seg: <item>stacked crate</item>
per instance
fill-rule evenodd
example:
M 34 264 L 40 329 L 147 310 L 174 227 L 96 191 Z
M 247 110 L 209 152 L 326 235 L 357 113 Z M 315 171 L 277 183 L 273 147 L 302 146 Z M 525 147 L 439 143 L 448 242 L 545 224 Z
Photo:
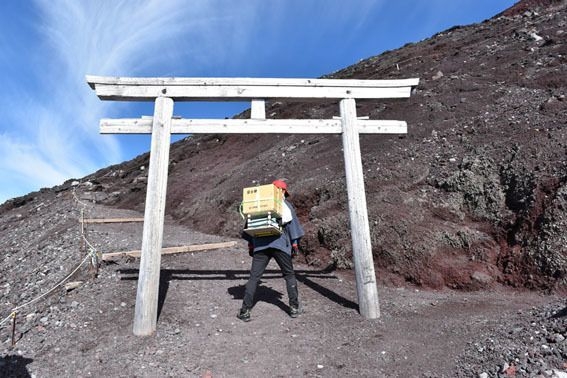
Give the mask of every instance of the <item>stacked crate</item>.
M 282 209 L 284 200 L 283 191 L 272 184 L 243 188 L 243 200 L 241 206 L 241 211 L 246 220 L 246 225 L 244 231 L 251 236 L 255 237 L 280 235 L 282 231 L 281 226 Z

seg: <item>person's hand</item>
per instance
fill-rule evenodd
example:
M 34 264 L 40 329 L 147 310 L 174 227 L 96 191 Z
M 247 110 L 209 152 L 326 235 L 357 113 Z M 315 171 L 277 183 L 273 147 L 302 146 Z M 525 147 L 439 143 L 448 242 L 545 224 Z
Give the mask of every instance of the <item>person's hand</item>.
M 299 250 L 297 242 L 292 244 L 291 257 L 294 258 L 299 255 Z
M 249 243 L 248 246 L 248 252 L 250 257 L 252 257 L 253 256 L 254 248 L 253 244 L 251 243 Z

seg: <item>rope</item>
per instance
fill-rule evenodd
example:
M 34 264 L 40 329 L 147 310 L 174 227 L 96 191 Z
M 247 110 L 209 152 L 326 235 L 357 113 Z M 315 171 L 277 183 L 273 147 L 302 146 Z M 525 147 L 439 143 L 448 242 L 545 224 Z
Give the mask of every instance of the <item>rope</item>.
M 90 255 L 91 254 L 87 254 L 80 264 L 68 275 L 63 279 L 56 285 L 51 289 L 45 293 L 26 303 L 22 305 L 16 307 L 12 309 L 12 312 L 16 312 L 20 309 L 27 306 L 37 302 L 41 299 L 48 295 L 60 286 L 71 277 L 75 274 L 84 263 Z
M 82 239 L 85 243 L 87 245 L 89 254 L 91 257 L 91 262 L 94 267 L 98 266 L 98 261 L 101 256 L 99 256 L 96 250 L 96 249 L 89 241 L 85 236 L 84 227 L 85 222 L 84 221 L 84 213 L 82 208 L 81 213 L 81 235 Z
M 10 315 L 1 321 L 0 322 L 0 327 L 9 320 L 15 317 L 15 312 L 12 312 Z
M 46 292 L 28 302 L 13 308 L 10 315 L 6 318 L 0 322 L 0 327 L 5 323 L 11 318 L 15 317 L 15 314 L 21 309 L 35 303 L 39 301 L 50 294 L 64 283 L 77 272 L 82 265 L 87 261 L 92 254 L 88 253 L 79 265 L 69 274 L 58 283 L 52 288 Z
M 74 198 L 77 203 L 83 206 L 81 210 L 80 218 L 81 216 L 81 235 L 82 239 L 88 247 L 88 250 L 91 256 L 92 261 L 91 262 L 94 267 L 98 266 L 98 261 L 101 256 L 98 256 L 96 249 L 87 239 L 85 235 L 85 226 L 84 218 L 85 220 L 84 212 L 88 205 L 79 199 L 76 194 L 76 187 L 74 187 L 72 193 Z
M 93 266 L 98 266 L 98 255 L 95 247 L 89 242 L 85 236 L 84 227 L 84 222 L 81 222 L 81 236 L 88 247 L 88 252 L 77 267 L 70 273 L 56 284 L 56 285 L 46 292 L 31 300 L 21 305 L 15 307 L 11 310 L 11 314 L 5 318 L 0 323 L 0 328 L 11 319 L 14 319 L 18 311 L 23 308 L 36 303 L 50 294 L 65 283 L 68 280 L 84 265 L 86 261 L 90 261 Z M 72 194 L 77 203 L 81 204 L 83 207 L 81 210 L 81 217 L 84 221 L 84 209 L 88 206 L 79 200 L 75 192 L 75 188 L 73 188 Z
M 83 209 L 88 207 L 88 204 L 87 204 L 83 202 L 77 197 L 76 192 L 76 187 L 73 187 L 72 194 L 76 202 L 83 206 Z

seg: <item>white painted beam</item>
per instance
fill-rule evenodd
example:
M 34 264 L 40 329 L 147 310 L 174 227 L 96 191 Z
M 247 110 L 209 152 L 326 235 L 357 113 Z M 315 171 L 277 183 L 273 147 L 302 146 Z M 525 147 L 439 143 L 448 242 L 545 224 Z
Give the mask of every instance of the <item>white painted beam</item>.
M 93 89 L 97 84 L 139 86 L 206 86 L 279 86 L 277 87 L 290 86 L 295 87 L 299 86 L 336 87 L 388 87 L 417 86 L 419 82 L 419 78 L 383 80 L 341 79 L 321 79 L 299 78 L 254 78 L 242 77 L 238 78 L 230 77 L 223 78 L 195 77 L 114 77 L 90 75 L 86 75 L 86 80 Z
M 171 134 L 218 134 L 222 133 L 233 134 L 249 134 L 262 133 L 285 134 L 338 134 L 342 133 L 341 119 L 306 120 L 300 119 L 268 119 L 264 120 L 256 119 L 172 119 Z M 100 134 L 151 134 L 152 117 L 137 119 L 101 119 L 100 124 Z M 407 125 L 406 121 L 390 120 L 359 120 L 355 123 L 359 134 L 407 134 Z
M 217 101 L 221 98 L 225 101 L 244 101 L 256 98 L 304 100 L 313 99 L 340 99 L 345 98 L 368 99 L 391 98 L 409 98 L 411 93 L 411 87 L 362 88 L 352 87 L 269 87 L 248 86 L 228 87 L 213 86 L 209 87 L 201 86 L 131 86 L 97 85 L 95 89 L 97 96 L 103 100 L 138 101 L 151 101 L 160 96 L 166 96 L 177 101 Z
M 166 96 L 177 101 L 242 101 L 258 99 L 291 99 L 295 100 L 320 99 L 341 99 L 346 98 L 367 99 L 390 98 L 405 98 L 410 97 L 412 88 L 418 85 L 420 79 L 382 80 L 303 79 L 240 78 L 122 78 L 87 76 L 88 83 L 95 91 L 98 97 L 104 100 L 139 101 L 151 101 L 160 96 Z

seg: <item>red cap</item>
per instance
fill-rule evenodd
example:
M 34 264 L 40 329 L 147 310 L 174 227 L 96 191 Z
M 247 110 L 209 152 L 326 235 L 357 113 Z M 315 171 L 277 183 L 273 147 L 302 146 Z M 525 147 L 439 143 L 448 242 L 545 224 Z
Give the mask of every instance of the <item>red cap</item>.
M 283 190 L 285 194 L 289 196 L 289 193 L 287 189 L 287 185 L 284 181 L 280 180 L 275 180 L 271 183 L 275 186 Z

